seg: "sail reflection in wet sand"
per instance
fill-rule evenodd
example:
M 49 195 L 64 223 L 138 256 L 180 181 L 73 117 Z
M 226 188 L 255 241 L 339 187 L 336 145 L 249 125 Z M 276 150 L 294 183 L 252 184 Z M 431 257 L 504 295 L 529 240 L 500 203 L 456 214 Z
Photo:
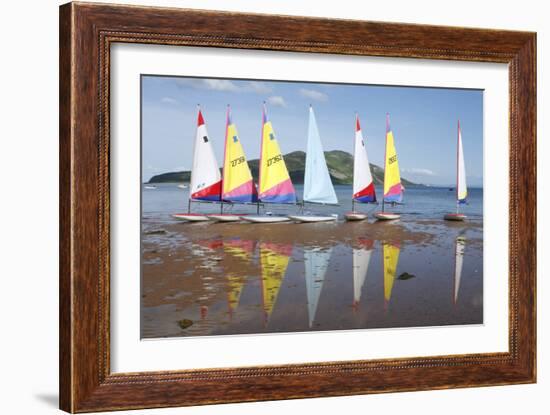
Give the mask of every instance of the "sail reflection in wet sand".
M 483 323 L 483 286 L 482 227 L 472 219 L 467 222 L 442 224 L 424 221 L 422 230 L 409 222 L 389 223 L 356 222 L 326 223 L 301 226 L 298 233 L 294 224 L 276 224 L 264 225 L 219 223 L 214 225 L 190 224 L 164 224 L 161 232 L 156 222 L 149 233 L 144 232 L 142 275 L 142 337 L 146 338 L 334 330 L 476 324 Z M 238 226 L 240 236 L 234 236 Z M 468 238 L 468 250 L 464 249 Z

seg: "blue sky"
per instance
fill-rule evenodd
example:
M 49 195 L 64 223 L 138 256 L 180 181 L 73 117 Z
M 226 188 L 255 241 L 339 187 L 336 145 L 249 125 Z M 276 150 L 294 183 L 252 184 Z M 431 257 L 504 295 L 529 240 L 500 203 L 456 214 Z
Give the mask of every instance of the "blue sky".
M 248 159 L 258 158 L 260 149 L 261 107 L 263 100 L 267 101 L 269 118 L 272 122 L 283 153 L 305 149 L 306 145 L 309 103 L 313 105 L 325 152 L 336 149 L 353 153 L 355 111 L 359 114 L 370 162 L 382 166 L 384 154 L 386 111 L 390 114 L 402 177 L 424 184 L 447 185 L 455 183 L 456 165 L 456 131 L 458 118 L 461 124 L 468 185 L 481 187 L 483 170 L 483 91 L 476 90 L 289 82 L 142 76 L 142 172 L 144 181 L 159 173 L 190 169 L 196 126 L 196 105 L 200 102 L 211 139 L 220 165 L 222 161 L 226 106 L 231 103 L 233 120 L 236 124 Z

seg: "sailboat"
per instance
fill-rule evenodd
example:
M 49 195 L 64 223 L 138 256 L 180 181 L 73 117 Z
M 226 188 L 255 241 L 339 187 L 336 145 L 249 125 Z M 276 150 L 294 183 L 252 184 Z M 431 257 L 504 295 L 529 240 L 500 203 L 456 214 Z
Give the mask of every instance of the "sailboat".
M 467 193 L 467 189 L 465 167 L 463 152 L 462 139 L 460 126 L 460 122 L 458 120 L 457 133 L 457 165 L 456 182 L 457 180 L 456 189 L 456 212 L 447 214 L 444 217 L 445 220 L 456 221 L 463 221 L 467 216 L 459 212 L 459 205 L 466 203 Z
M 279 244 L 262 242 L 260 245 L 261 287 L 262 295 L 262 301 L 264 312 L 264 325 L 267 325 L 276 303 L 279 292 L 284 279 L 292 252 L 292 245 L 288 244 Z
M 453 296 L 453 303 L 455 304 L 457 303 L 459 290 L 463 265 L 463 259 L 465 250 L 466 238 L 460 236 L 456 237 L 455 258 L 455 271 L 454 275 Z
M 306 290 L 308 309 L 308 315 L 309 327 L 311 328 L 314 322 L 320 296 L 328 267 L 332 249 L 324 250 L 317 248 L 305 248 L 304 253 Z
M 396 276 L 398 260 L 399 259 L 400 247 L 398 244 L 385 243 L 383 246 L 383 261 L 384 283 L 384 308 L 387 310 L 391 296 L 393 286 Z
M 354 165 L 352 207 L 352 211 L 345 214 L 346 221 L 355 221 L 367 219 L 367 214 L 355 211 L 355 203 L 376 203 L 376 198 L 375 189 L 367 154 L 365 143 L 361 129 L 358 115 L 356 113 L 354 148 Z
M 193 158 L 187 213 L 180 213 L 172 215 L 175 219 L 194 222 L 207 221 L 210 219 L 204 214 L 191 213 L 191 206 L 193 202 L 221 202 L 222 179 L 218 165 L 208 134 L 206 125 L 199 105 L 198 110 L 196 135 L 194 143 Z
M 232 122 L 231 109 L 229 105 L 227 106 L 226 127 L 223 173 L 221 196 L 222 202 L 249 204 L 257 203 L 257 192 L 248 163 L 245 156 L 244 150 L 240 141 L 236 125 Z M 240 221 L 244 214 L 232 213 L 221 214 L 208 215 L 209 218 L 218 221 L 229 222 Z
M 382 211 L 375 213 L 375 217 L 380 220 L 392 220 L 399 219 L 401 215 L 391 212 L 385 212 L 385 203 L 397 204 L 401 202 L 403 197 L 403 187 L 401 183 L 397 155 L 394 140 L 393 133 L 390 126 L 389 114 L 386 114 L 386 136 L 385 157 L 384 180 L 384 189 L 382 207 Z
M 353 308 L 357 310 L 361 297 L 363 288 L 368 270 L 369 265 L 375 241 L 367 239 L 362 239 L 358 242 L 362 245 L 358 248 L 353 248 L 353 289 L 354 293 L 353 298 Z
M 310 106 L 309 113 L 308 135 L 306 153 L 304 187 L 304 191 L 302 204 L 307 203 L 326 205 L 335 205 L 339 203 L 330 177 L 314 113 L 312 106 Z M 337 220 L 338 214 L 328 215 L 311 215 L 297 214 L 295 215 L 289 215 L 289 218 L 297 222 L 315 222 L 332 221 Z
M 296 198 L 295 190 L 291 180 L 272 125 L 271 121 L 268 120 L 266 106 L 264 101 L 262 113 L 262 123 L 261 146 L 259 169 L 259 191 L 258 200 L 263 203 L 286 204 L 296 204 Z M 257 223 L 282 222 L 291 220 L 287 216 L 266 214 L 264 215 L 248 215 L 241 218 L 247 221 Z

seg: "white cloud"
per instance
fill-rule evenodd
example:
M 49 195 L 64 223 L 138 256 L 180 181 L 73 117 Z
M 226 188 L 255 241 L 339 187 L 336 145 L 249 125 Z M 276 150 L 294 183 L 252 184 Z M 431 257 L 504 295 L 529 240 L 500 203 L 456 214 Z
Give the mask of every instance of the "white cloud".
M 309 98 L 313 100 L 321 102 L 325 102 L 328 101 L 328 95 L 322 92 L 316 90 L 303 88 L 299 90 L 300 95 L 304 97 Z
M 179 102 L 175 99 L 170 97 L 163 97 L 161 100 L 161 102 L 166 104 L 177 105 L 178 103 Z
M 266 94 L 272 92 L 272 88 L 271 88 L 263 82 L 257 81 L 250 81 L 244 84 L 238 84 L 233 81 L 225 79 L 203 79 L 196 78 L 192 79 L 177 79 L 176 83 L 183 87 L 190 87 L 200 89 L 212 90 L 230 92 L 248 92 L 262 94 Z
M 270 96 L 267 100 L 268 103 L 274 106 L 286 107 L 286 103 L 283 97 L 281 96 Z
M 259 94 L 266 94 L 272 92 L 272 88 L 265 84 L 265 83 L 258 81 L 250 81 L 247 86 L 247 87 L 243 88 Z
M 401 170 L 406 173 L 418 175 L 425 176 L 435 176 L 436 174 L 432 170 L 424 168 L 408 168 L 404 169 Z

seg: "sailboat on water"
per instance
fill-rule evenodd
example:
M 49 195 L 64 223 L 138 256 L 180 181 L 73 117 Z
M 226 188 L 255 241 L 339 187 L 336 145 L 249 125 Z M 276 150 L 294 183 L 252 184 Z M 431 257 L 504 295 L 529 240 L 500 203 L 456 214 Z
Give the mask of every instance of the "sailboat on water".
M 375 213 L 375 217 L 380 220 L 392 220 L 399 219 L 401 215 L 391 212 L 385 212 L 385 204 L 389 203 L 393 205 L 401 202 L 403 197 L 403 187 L 401 183 L 396 149 L 395 146 L 393 133 L 390 126 L 389 114 L 386 114 L 386 138 L 385 157 L 384 180 L 384 189 L 382 207 L 382 211 Z
M 354 146 L 354 159 L 353 182 L 352 211 L 345 214 L 346 221 L 355 221 L 367 219 L 367 214 L 355 210 L 355 203 L 376 203 L 376 196 L 374 184 L 371 172 L 365 144 L 361 129 L 358 115 L 356 114 Z
M 175 219 L 195 222 L 206 221 L 210 220 L 205 214 L 195 213 L 191 213 L 191 207 L 193 202 L 211 203 L 221 203 L 221 199 L 222 179 L 217 161 L 210 140 L 200 106 L 198 107 L 196 136 L 194 142 L 193 159 L 191 175 L 187 213 L 180 213 L 172 215 Z
M 296 204 L 296 198 L 295 190 L 290 177 L 273 128 L 271 121 L 268 120 L 266 105 L 264 101 L 262 115 L 262 123 L 261 146 L 259 169 L 259 190 L 258 201 L 263 203 L 272 204 Z M 251 215 L 243 216 L 242 219 L 255 223 L 285 222 L 290 220 L 287 216 L 267 214 L 263 215 Z
M 459 206 L 466 203 L 467 199 L 467 190 L 465 166 L 463 151 L 461 131 L 460 127 L 460 123 L 458 120 L 457 133 L 457 148 L 456 185 L 456 213 L 449 213 L 444 216 L 444 220 L 457 221 L 462 221 L 466 219 L 466 215 L 459 212 Z
M 241 143 L 239 137 L 236 125 L 232 121 L 231 109 L 228 104 L 226 119 L 226 129 L 224 153 L 223 176 L 221 190 L 221 202 L 244 204 L 258 204 L 257 192 L 247 160 Z M 223 214 L 223 209 L 220 214 L 216 214 L 208 215 L 209 218 L 216 221 L 231 222 L 240 221 L 246 214 L 230 213 Z
M 338 200 L 330 177 L 314 113 L 312 106 L 310 106 L 309 113 L 308 138 L 307 141 L 304 185 L 302 207 L 302 211 L 305 203 L 324 205 L 338 205 Z M 297 222 L 313 222 L 334 221 L 338 219 L 338 214 L 326 215 L 297 214 L 287 216 L 291 219 Z

